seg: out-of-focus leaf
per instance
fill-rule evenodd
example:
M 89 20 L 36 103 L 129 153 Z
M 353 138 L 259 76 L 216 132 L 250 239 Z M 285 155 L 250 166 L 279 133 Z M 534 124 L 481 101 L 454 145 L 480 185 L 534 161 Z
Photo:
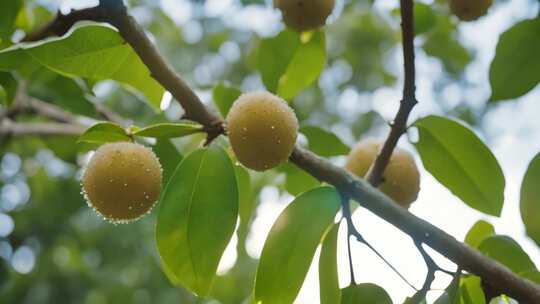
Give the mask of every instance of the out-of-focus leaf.
M 496 260 L 510 268 L 510 269 L 516 273 L 533 270 L 537 268 L 530 258 L 515 240 L 507 236 L 500 235 L 496 235 L 484 239 L 477 249 L 483 253 L 483 254 Z
M 480 211 L 490 215 L 499 216 L 503 206 L 505 182 L 503 173 L 495 157 L 486 145 L 467 127 L 453 120 L 438 116 L 429 116 L 414 122 L 419 132 L 419 140 L 415 145 L 420 155 L 425 168 L 442 184 L 449 189 L 469 206 Z
M 521 185 L 520 204 L 521 217 L 525 226 L 527 234 L 530 237 L 535 241 L 538 246 L 540 246 L 540 154 L 539 152 L 530 163 Z
M 151 76 L 147 68 L 130 46 L 125 42 L 116 30 L 108 26 L 88 25 L 77 28 L 67 36 L 49 41 L 4 50 L 0 52 L 0 70 L 16 70 L 28 75 L 37 70 L 42 66 L 68 77 L 82 77 L 97 80 L 112 79 L 141 92 L 155 109 L 159 109 L 164 90 Z
M 285 172 L 285 188 L 289 193 L 293 195 L 297 195 L 320 185 L 321 183 L 315 178 L 303 170 L 299 169 L 294 164 L 286 163 L 279 167 L 281 171 Z
M 325 186 L 311 190 L 297 197 L 281 214 L 274 224 L 266 240 L 261 256 L 256 278 L 255 289 L 255 302 L 282 304 L 292 303 L 296 297 L 307 273 L 316 249 L 327 230 L 332 224 L 340 205 L 340 198 L 335 188 Z
M 300 44 L 300 38 L 297 32 L 289 30 L 284 30 L 275 37 L 262 40 L 256 51 L 256 66 L 261 74 L 263 82 L 268 91 L 275 93 L 277 92 L 280 79 L 287 69 L 291 60 Z
M 326 42 L 324 32 L 320 31 L 308 34 L 303 34 L 309 36 L 307 41 L 302 41 L 288 65 L 286 70 L 279 80 L 278 87 L 278 95 L 288 100 L 294 97 L 317 79 L 324 68 L 326 63 Z
M 319 275 L 320 297 L 320 304 L 329 304 L 340 303 L 341 295 L 341 291 L 339 287 L 337 261 L 337 246 L 339 227 L 339 223 L 335 223 L 325 236 L 322 244 L 319 262 Z
M 18 83 L 11 73 L 5 72 L 0 72 L 0 103 L 8 107 L 11 106 L 16 96 L 18 85 Z
M 540 272 L 536 270 L 529 270 L 531 271 L 527 271 L 520 273 L 520 277 L 521 276 L 530 280 L 538 284 L 540 284 Z
M 456 276 L 445 290 L 443 294 L 433 303 L 435 304 L 459 304 L 459 292 L 460 276 Z
M 538 33 L 540 33 L 540 16 L 534 19 L 526 20 L 518 23 L 505 32 L 500 37 L 496 50 L 496 54 L 490 68 L 490 81 L 492 92 L 491 101 L 500 101 L 520 97 L 534 88 L 540 81 L 540 59 L 538 55 L 540 52 L 540 41 Z
M 251 181 L 249 172 L 243 167 L 239 165 L 235 165 L 235 170 L 237 181 L 239 196 L 239 212 L 240 220 L 245 223 L 249 221 L 253 210 L 254 204 L 251 193 Z
M 431 5 L 429 5 L 419 2 L 414 2 L 414 16 L 415 20 L 414 24 L 415 34 L 419 35 L 429 31 L 436 25 L 437 18 L 433 10 Z
M 306 136 L 308 140 L 308 145 L 309 149 L 319 155 L 324 157 L 328 157 L 348 154 L 350 150 L 350 147 L 342 142 L 340 138 L 333 133 L 316 126 L 305 126 L 300 128 L 300 132 Z
M 466 277 L 462 277 L 460 283 L 460 289 L 461 303 L 466 304 L 485 304 L 485 296 L 483 290 L 481 286 L 481 281 L 480 277 L 474 276 L 468 276 Z
M 493 225 L 483 220 L 479 220 L 474 224 L 468 232 L 465 238 L 465 243 L 469 244 L 472 248 L 477 248 L 484 239 L 491 236 L 495 235 L 495 231 Z
M 200 296 L 207 296 L 215 276 L 219 261 L 234 231 L 238 214 L 238 192 L 233 164 L 225 151 L 218 146 L 212 146 L 206 149 L 197 150 L 183 160 L 170 179 L 160 199 L 160 208 L 157 221 L 156 237 L 159 253 L 167 273 L 176 281 Z
M 222 82 L 221 82 L 215 86 L 212 93 L 213 95 L 213 99 L 214 103 L 217 107 L 223 117 L 226 117 L 231 107 L 238 97 L 243 93 L 238 89 L 234 87 L 228 85 Z
M 125 129 L 118 125 L 110 122 L 98 122 L 89 128 L 79 137 L 78 141 L 81 142 L 96 143 L 98 144 L 110 142 L 131 141 L 131 137 L 126 133 Z
M 13 33 L 15 21 L 20 10 L 22 6 L 22 0 L 11 0 L 7 1 L 3 1 L 1 5 L 0 14 L 0 46 L 9 44 L 9 38 L 11 38 L 11 34 Z
M 163 170 L 162 175 L 162 184 L 166 185 L 168 181 L 178 166 L 182 159 L 182 156 L 175 146 L 171 142 L 170 140 L 158 138 L 155 145 L 152 148 L 154 152 L 158 158 Z
M 172 138 L 181 137 L 203 131 L 202 130 L 202 126 L 200 124 L 192 123 L 159 123 L 134 131 L 133 134 L 134 135 L 145 137 L 160 138 Z
M 386 291 L 381 287 L 371 283 L 365 283 L 357 285 L 352 285 L 342 289 L 341 304 L 375 304 L 373 303 L 382 304 L 392 304 L 392 300 Z

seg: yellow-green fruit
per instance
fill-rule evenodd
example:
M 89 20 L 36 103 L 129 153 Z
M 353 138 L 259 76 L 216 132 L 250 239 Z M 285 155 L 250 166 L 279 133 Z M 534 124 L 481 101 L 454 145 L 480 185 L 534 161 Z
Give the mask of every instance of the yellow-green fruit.
M 294 112 L 283 99 L 267 92 L 252 92 L 241 95 L 234 103 L 227 116 L 227 129 L 232 148 L 239 162 L 245 166 L 254 170 L 261 171 L 272 168 L 286 161 L 294 149 L 298 131 L 298 121 Z
M 335 0 L 274 0 L 274 6 L 281 10 L 285 24 L 289 27 L 295 30 L 300 31 L 312 30 L 320 27 L 324 25 L 328 16 L 331 14 L 335 4 Z
M 141 217 L 150 211 L 158 199 L 161 187 L 161 166 L 158 159 L 150 149 L 138 144 L 126 142 L 103 144 L 91 158 L 82 177 L 82 185 L 85 196 L 89 205 L 105 218 L 114 223 L 126 223 Z
M 475 20 L 484 15 L 485 15 L 492 4 L 492 0 L 450 0 L 450 7 L 453 13 L 460 19 L 466 21 L 470 21 Z
M 383 174 L 383 180 L 379 187 L 380 190 L 394 200 L 400 205 L 408 209 L 411 203 L 416 200 L 420 189 L 420 175 L 413 157 L 410 153 L 402 149 L 396 148 L 393 153 L 387 166 Z M 384 143 L 376 139 L 370 138 L 359 142 L 351 151 L 348 157 L 346 165 L 347 170 L 358 176 L 363 177 L 367 174 Z

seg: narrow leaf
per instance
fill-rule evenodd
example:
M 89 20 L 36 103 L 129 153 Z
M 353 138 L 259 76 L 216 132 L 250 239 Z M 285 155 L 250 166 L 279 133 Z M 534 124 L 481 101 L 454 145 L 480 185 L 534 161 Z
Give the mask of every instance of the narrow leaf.
M 317 79 L 324 68 L 326 63 L 326 45 L 324 32 L 318 31 L 311 34 L 308 41 L 304 42 L 298 47 L 285 72 L 279 80 L 278 94 L 285 99 L 290 99 L 296 96 L 301 91 L 307 87 Z
M 495 56 L 491 64 L 490 71 L 490 81 L 492 92 L 491 101 L 498 101 L 520 97 L 536 87 L 540 80 L 540 56 L 540 41 L 538 33 L 540 33 L 540 16 L 534 19 L 526 20 L 518 23 L 502 34 L 497 45 Z
M 167 139 L 157 139 L 156 143 L 152 148 L 159 160 L 163 170 L 162 175 L 162 182 L 165 186 L 172 175 L 182 159 L 182 155 L 180 153 L 171 141 Z
M 78 139 L 79 142 L 97 143 L 98 144 L 110 142 L 127 141 L 132 141 L 131 137 L 126 133 L 125 129 L 118 125 L 110 122 L 98 122 L 86 130 Z
M 530 163 L 522 182 L 520 197 L 520 205 L 521 217 L 525 226 L 527 234 L 530 237 L 535 241 L 538 246 L 540 246 L 540 152 Z
M 262 252 L 256 277 L 255 290 L 255 301 L 261 303 L 284 304 L 292 303 L 298 294 L 309 268 L 318 245 L 329 227 L 333 222 L 340 205 L 340 200 L 336 189 L 324 186 L 311 190 L 297 197 L 282 213 L 274 224 L 267 238 Z
M 200 296 L 206 296 L 211 287 L 219 261 L 234 231 L 238 213 L 238 193 L 233 165 L 226 152 L 218 147 L 212 146 L 206 149 L 197 150 L 183 160 L 170 179 L 162 195 L 160 202 L 160 208 L 157 220 L 156 237 L 159 254 L 168 274 L 173 277 L 173 281 L 178 282 Z
M 198 124 L 192 123 L 159 123 L 138 130 L 132 133 L 135 135 L 144 137 L 161 138 L 172 138 L 181 137 L 203 131 L 202 130 L 202 126 Z
M 500 235 L 496 235 L 487 238 L 480 244 L 478 248 L 483 254 L 496 260 L 510 268 L 510 269 L 516 273 L 533 270 L 537 270 L 535 265 L 527 254 L 515 240 L 507 236 Z
M 495 157 L 486 145 L 467 127 L 456 121 L 438 116 L 429 116 L 414 122 L 419 132 L 419 140 L 415 145 L 420 155 L 425 168 L 441 183 L 468 205 L 473 208 L 490 215 L 499 216 L 503 207 L 505 182 L 503 173 Z
M 495 235 L 495 231 L 493 225 L 483 220 L 479 220 L 474 224 L 468 232 L 465 238 L 465 243 L 469 244 L 472 248 L 477 248 L 484 239 L 491 236 Z
M 352 285 L 342 290 L 341 304 L 392 304 L 392 300 L 386 291 L 382 288 L 374 284 L 370 283 L 365 283 L 357 285 Z
M 340 303 L 341 295 L 338 278 L 337 257 L 337 244 L 339 228 L 339 223 L 333 225 L 326 235 L 322 244 L 319 262 L 319 273 L 320 295 L 320 304 L 331 304 Z
M 348 145 L 344 144 L 340 138 L 333 133 L 325 130 L 316 126 L 305 126 L 300 128 L 300 132 L 306 136 L 308 140 L 308 146 L 310 150 L 321 156 L 326 157 L 345 155 L 349 153 L 350 149 Z

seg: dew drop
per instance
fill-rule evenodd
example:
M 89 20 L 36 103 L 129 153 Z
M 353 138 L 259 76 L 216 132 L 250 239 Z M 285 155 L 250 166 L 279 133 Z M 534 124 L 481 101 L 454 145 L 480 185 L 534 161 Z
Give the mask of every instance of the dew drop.
M 126 183 L 124 183 L 124 187 L 127 187 L 129 185 Z

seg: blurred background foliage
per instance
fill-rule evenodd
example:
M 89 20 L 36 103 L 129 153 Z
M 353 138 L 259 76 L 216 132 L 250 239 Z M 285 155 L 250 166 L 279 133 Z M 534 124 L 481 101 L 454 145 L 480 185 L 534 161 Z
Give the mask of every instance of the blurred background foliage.
M 249 255 L 245 245 L 263 185 L 272 185 L 295 195 L 316 182 L 308 175 L 289 165 L 263 174 L 251 174 L 250 190 L 241 200 L 241 221 L 237 231 L 237 259 L 233 267 L 218 277 L 211 295 L 217 300 L 198 300 L 181 288 L 172 286 L 161 270 L 154 242 L 155 213 L 133 224 L 114 226 L 97 217 L 82 198 L 78 181 L 89 147 L 77 143 L 73 137 L 21 138 L 3 137 L 0 143 L 0 303 L 219 303 L 240 303 L 250 296 L 257 261 Z M 378 110 L 370 101 L 378 88 L 394 86 L 401 78 L 399 10 L 367 0 L 340 1 L 326 29 L 327 49 L 327 65 L 318 82 L 311 85 L 291 102 L 302 125 L 316 125 L 335 132 L 345 143 L 352 144 L 362 136 L 384 134 L 389 117 Z M 162 53 L 182 76 L 195 87 L 202 98 L 210 104 L 214 86 L 233 87 L 246 91 L 263 88 L 262 79 L 256 71 L 255 51 L 264 39 L 275 36 L 283 28 L 277 11 L 272 10 L 270 1 L 254 0 L 206 1 L 130 0 L 131 11 L 155 41 Z M 481 118 L 489 106 L 485 97 L 481 102 L 444 102 L 445 89 L 456 85 L 463 90 L 472 85 L 464 73 L 477 55 L 461 41 L 457 19 L 450 14 L 445 0 L 418 2 L 415 7 L 419 60 L 441 66 L 441 73 L 433 82 L 433 100 L 440 100 L 441 112 L 462 119 L 481 129 Z M 157 114 L 134 94 L 113 82 L 90 83 L 77 79 L 69 79 L 46 70 L 29 75 L 16 75 L 23 82 L 29 95 L 60 106 L 74 114 L 99 119 L 95 104 L 109 107 L 130 124 L 144 126 L 153 123 L 178 120 L 183 112 L 175 102 L 162 104 L 166 111 Z M 56 10 L 95 4 L 95 1 L 66 1 L 60 5 L 55 1 L 24 0 L 0 2 L 0 48 L 5 48 L 54 17 Z M 177 160 L 202 143 L 203 137 L 195 137 L 159 143 L 153 149 Z M 17 121 L 36 121 L 33 115 L 17 115 Z M 537 6 L 537 1 L 530 0 L 530 6 Z M 165 169 L 175 166 L 173 161 Z

